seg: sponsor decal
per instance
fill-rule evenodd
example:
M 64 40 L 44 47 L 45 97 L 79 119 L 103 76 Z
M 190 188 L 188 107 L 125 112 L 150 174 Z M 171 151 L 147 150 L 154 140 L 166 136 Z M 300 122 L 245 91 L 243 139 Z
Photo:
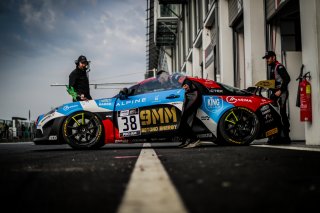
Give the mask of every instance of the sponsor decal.
M 177 117 L 176 108 L 174 107 L 161 107 L 159 108 L 147 109 L 141 110 L 140 115 L 141 125 L 144 126 L 150 125 L 152 124 L 154 125 L 159 124 L 176 123 L 177 121 Z
M 126 137 L 139 136 L 140 135 L 140 131 L 132 131 L 130 132 L 126 132 L 120 133 L 121 138 L 122 137 Z
M 100 106 L 111 106 L 113 104 L 111 102 L 107 103 L 103 103 L 101 102 L 97 105 Z
M 267 124 L 273 122 L 274 120 L 273 115 L 272 117 L 271 113 L 268 113 L 264 115 L 265 123 Z
M 211 133 L 208 133 L 204 134 L 198 134 L 197 137 L 200 138 L 212 138 L 213 136 L 213 134 Z
M 103 99 L 99 101 L 102 103 L 106 103 L 113 102 L 111 100 L 113 99 Z
M 151 103 L 158 103 L 162 101 L 160 100 L 159 99 L 159 95 L 155 95 L 157 96 L 154 96 L 154 100 L 151 100 Z
M 118 111 L 118 117 L 119 133 L 121 137 L 126 137 L 137 136 L 141 134 L 141 129 L 139 117 L 139 110 L 137 109 L 132 109 L 128 110 Z
M 49 140 L 53 141 L 51 140 L 57 140 L 57 138 L 58 140 L 57 135 L 50 135 L 49 138 Z
M 140 103 L 144 103 L 146 102 L 146 98 L 139 98 L 141 99 L 130 100 L 126 100 L 118 102 L 117 103 L 116 105 L 117 107 L 122 106 L 132 105 Z
M 97 100 L 97 105 L 101 107 L 106 106 L 112 106 L 112 99 L 103 99 L 98 101 Z
M 212 93 L 223 93 L 223 90 L 221 89 L 210 89 L 209 92 Z
M 147 127 L 141 129 L 141 132 L 144 133 L 158 132 L 163 131 L 175 130 L 177 129 L 177 125 L 176 124 L 174 125 L 165 125 L 161 126 Z
M 79 106 L 80 105 L 65 105 L 63 108 L 64 111 L 67 111 L 73 108 L 75 108 Z
M 44 123 L 48 120 L 53 117 L 55 113 L 53 113 L 48 115 L 47 115 L 43 118 L 39 124 L 40 125 Z
M 261 111 L 264 111 L 269 109 L 270 108 L 269 105 L 266 105 L 261 107 Z
M 268 109 L 264 111 L 262 111 L 262 115 L 264 115 L 270 113 L 271 111 L 272 110 Z
M 141 132 L 144 133 L 148 133 L 166 131 L 176 130 L 177 129 L 178 117 L 176 110 L 176 108 L 172 106 L 173 107 L 163 107 L 147 109 L 144 109 L 140 111 Z
M 228 96 L 226 99 L 227 102 L 233 104 L 237 102 L 243 102 L 252 103 L 252 100 L 248 98 L 236 97 L 232 96 Z
M 266 137 L 268 137 L 277 133 L 278 133 L 278 128 L 274 128 L 266 132 Z
M 217 97 L 208 96 L 210 97 L 205 97 L 205 106 L 207 110 L 213 112 L 219 110 L 223 107 L 223 100 L 221 98 Z
M 199 119 L 204 120 L 209 120 L 211 118 L 208 116 L 201 116 L 201 118 Z

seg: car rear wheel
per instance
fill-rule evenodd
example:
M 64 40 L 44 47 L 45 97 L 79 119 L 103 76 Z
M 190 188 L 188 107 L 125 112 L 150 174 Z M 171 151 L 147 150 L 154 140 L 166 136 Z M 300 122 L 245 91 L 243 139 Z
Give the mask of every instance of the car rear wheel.
M 259 131 L 260 125 L 257 115 L 249 109 L 242 107 L 236 107 L 231 109 L 230 109 L 224 113 L 220 120 L 219 129 L 220 137 L 219 144 L 222 145 L 226 144 L 227 145 L 249 145 L 256 137 Z
M 89 149 L 98 148 L 104 145 L 104 143 L 102 135 L 103 131 L 102 124 L 99 118 L 95 114 L 84 111 L 80 111 L 82 112 L 77 112 L 67 117 L 63 124 L 62 129 L 62 134 L 65 141 L 72 147 L 76 149 Z

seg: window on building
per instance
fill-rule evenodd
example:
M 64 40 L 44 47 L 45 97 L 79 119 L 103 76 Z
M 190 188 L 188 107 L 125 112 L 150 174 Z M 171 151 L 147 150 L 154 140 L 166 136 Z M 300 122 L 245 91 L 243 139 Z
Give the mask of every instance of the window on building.
M 197 22 L 198 20 L 197 29 L 197 33 L 202 29 L 203 23 L 203 10 L 202 6 L 203 2 L 202 4 L 203 1 L 198 1 L 197 8 Z
M 204 3 L 204 9 L 206 15 L 210 10 L 213 5 L 216 1 L 217 0 L 205 0 Z
M 161 4 L 160 7 L 160 16 L 163 17 L 176 17 L 177 14 L 179 14 L 179 5 L 175 4 Z
M 281 35 L 281 49 L 284 51 L 300 51 L 302 50 L 301 43 L 301 38 L 300 21 L 294 20 L 283 20 L 280 25 Z
M 188 36 L 188 45 L 190 49 L 193 45 L 193 32 L 192 21 L 193 23 L 192 17 L 192 13 L 193 15 L 192 10 L 192 3 L 188 4 L 188 30 L 189 35 Z

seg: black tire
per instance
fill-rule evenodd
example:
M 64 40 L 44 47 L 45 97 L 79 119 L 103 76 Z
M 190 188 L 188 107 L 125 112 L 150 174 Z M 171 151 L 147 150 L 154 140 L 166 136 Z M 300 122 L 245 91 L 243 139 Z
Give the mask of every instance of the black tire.
M 230 109 L 224 113 L 220 120 L 219 125 L 219 135 L 220 137 L 217 144 L 220 145 L 248 145 L 256 138 L 260 128 L 260 123 L 258 118 L 256 114 L 250 110 L 246 108 L 242 107 L 237 107 Z
M 103 136 L 103 127 L 101 122 L 99 118 L 94 114 L 86 111 L 77 112 L 69 115 L 63 123 L 62 128 L 62 134 L 65 141 L 72 147 L 76 149 L 94 149 L 99 148 L 104 145 Z

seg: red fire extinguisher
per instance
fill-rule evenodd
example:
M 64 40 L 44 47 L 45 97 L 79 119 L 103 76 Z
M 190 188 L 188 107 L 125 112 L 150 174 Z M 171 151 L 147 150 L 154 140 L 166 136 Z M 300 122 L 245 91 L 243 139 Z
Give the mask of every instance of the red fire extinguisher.
M 300 121 L 305 121 L 312 122 L 312 108 L 311 89 L 311 85 L 309 81 L 311 77 L 310 72 L 307 72 L 303 77 L 302 81 L 299 83 L 300 91 Z

